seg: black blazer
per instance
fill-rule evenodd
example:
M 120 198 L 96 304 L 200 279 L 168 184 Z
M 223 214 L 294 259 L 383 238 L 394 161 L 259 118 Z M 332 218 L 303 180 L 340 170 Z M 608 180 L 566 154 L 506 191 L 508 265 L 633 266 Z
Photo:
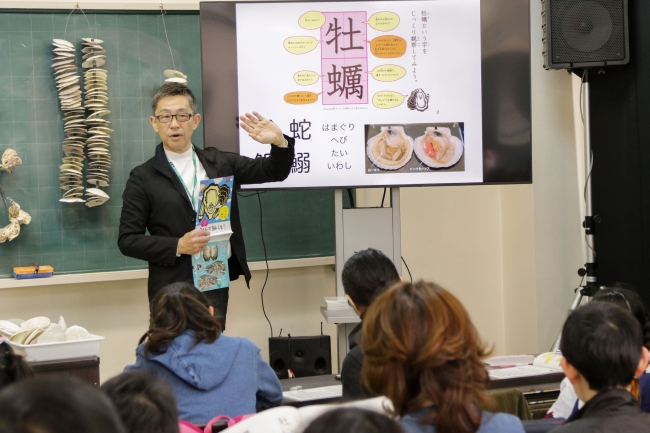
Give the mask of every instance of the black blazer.
M 161 143 L 156 147 L 155 156 L 132 170 L 124 191 L 118 239 L 118 246 L 122 254 L 149 262 L 148 296 L 150 302 L 159 289 L 170 283 L 181 281 L 193 282 L 191 255 L 176 256 L 178 241 L 184 234 L 194 229 L 196 225 L 196 214 L 181 182 L 171 168 Z M 236 192 L 239 185 L 286 180 L 290 172 L 294 155 L 294 139 L 285 136 L 289 143 L 287 148 L 271 147 L 270 157 L 253 159 L 232 153 L 222 152 L 214 148 L 200 149 L 195 147 L 195 151 L 209 178 L 234 176 L 235 186 L 233 193 L 231 211 L 231 224 L 233 232 L 231 239 L 232 256 L 229 260 L 229 271 L 231 282 L 243 274 L 248 285 L 251 276 L 247 263 Z

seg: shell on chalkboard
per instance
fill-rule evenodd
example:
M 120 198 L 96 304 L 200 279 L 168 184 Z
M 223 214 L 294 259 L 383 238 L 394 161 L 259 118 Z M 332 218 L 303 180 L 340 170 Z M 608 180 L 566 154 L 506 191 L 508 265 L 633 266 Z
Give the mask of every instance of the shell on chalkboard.
M 0 169 L 4 169 L 11 173 L 14 167 L 22 164 L 22 161 L 15 150 L 11 149 L 6 149 L 3 153 L 1 158 Z

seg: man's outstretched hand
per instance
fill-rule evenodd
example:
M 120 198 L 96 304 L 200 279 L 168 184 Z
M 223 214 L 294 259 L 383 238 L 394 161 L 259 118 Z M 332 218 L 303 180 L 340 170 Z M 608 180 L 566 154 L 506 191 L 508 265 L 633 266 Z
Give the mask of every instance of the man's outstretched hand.
M 253 111 L 253 114 L 248 113 L 239 116 L 240 121 L 240 125 L 248 134 L 252 138 L 256 141 L 265 144 L 273 144 L 280 147 L 284 147 L 285 141 L 282 132 L 278 126 L 269 120 L 265 118 L 257 112 Z

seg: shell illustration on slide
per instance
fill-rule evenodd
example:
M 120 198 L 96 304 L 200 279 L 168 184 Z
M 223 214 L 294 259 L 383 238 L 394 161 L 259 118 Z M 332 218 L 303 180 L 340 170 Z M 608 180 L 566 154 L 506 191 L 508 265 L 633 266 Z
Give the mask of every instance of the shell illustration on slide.
M 403 126 L 389 126 L 387 127 L 381 127 L 381 132 L 377 135 L 368 139 L 367 146 L 367 156 L 374 165 L 383 170 L 396 170 L 404 166 L 411 158 L 413 151 L 413 139 L 405 134 Z
M 414 145 L 414 151 L 418 159 L 427 166 L 434 168 L 442 168 L 451 167 L 459 161 L 463 153 L 463 142 L 458 138 L 452 135 L 450 128 L 433 126 L 435 127 L 427 127 L 424 135 L 416 138 Z

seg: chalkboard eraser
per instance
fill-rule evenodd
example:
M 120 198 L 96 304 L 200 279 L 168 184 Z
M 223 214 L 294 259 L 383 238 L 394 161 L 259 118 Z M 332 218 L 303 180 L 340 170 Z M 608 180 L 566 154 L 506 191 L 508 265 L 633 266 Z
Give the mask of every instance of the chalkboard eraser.
M 52 276 L 54 271 L 53 267 L 49 266 L 28 266 L 24 267 L 13 267 L 13 277 L 17 279 L 44 278 Z

